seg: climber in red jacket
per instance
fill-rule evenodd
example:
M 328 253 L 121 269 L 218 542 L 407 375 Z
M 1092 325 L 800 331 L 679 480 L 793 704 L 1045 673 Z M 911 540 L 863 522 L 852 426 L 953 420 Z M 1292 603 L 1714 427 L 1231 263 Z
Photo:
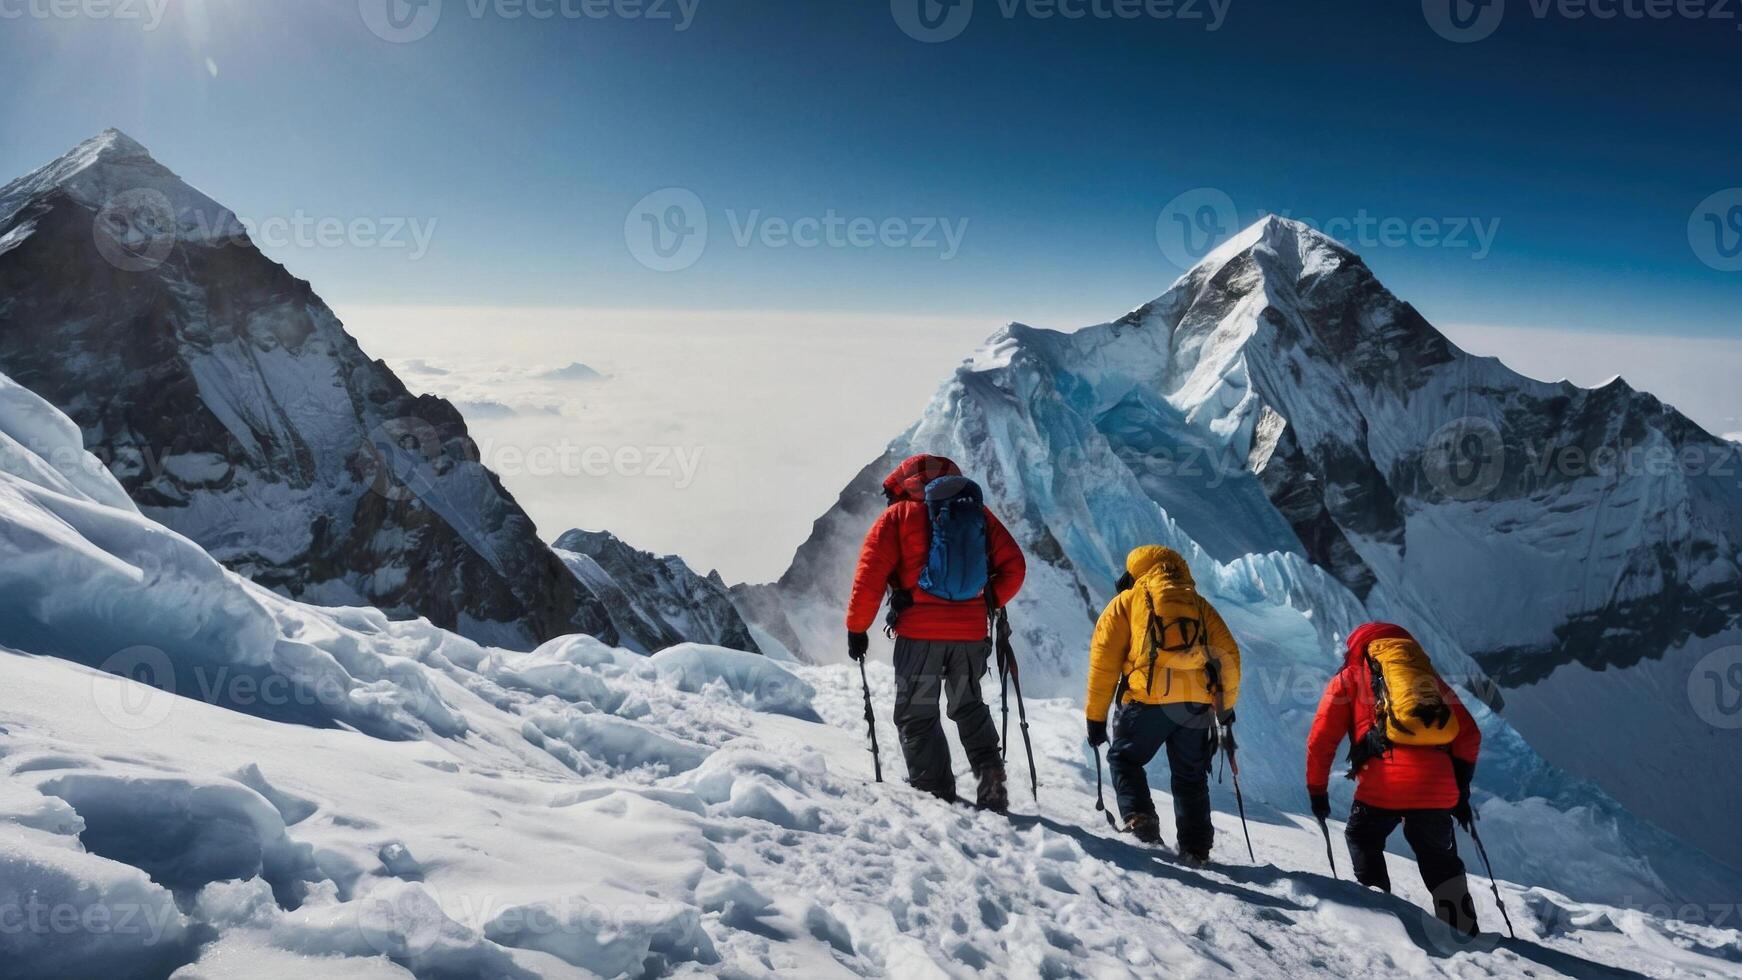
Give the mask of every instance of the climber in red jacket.
M 1344 665 L 1325 688 L 1307 743 L 1307 786 L 1313 812 L 1321 821 L 1329 817 L 1328 783 L 1336 754 L 1344 738 L 1352 738 L 1351 774 L 1358 784 L 1345 833 L 1357 881 L 1389 892 L 1392 888 L 1384 857 L 1385 841 L 1400 823 L 1417 858 L 1421 876 L 1433 898 L 1435 914 L 1454 928 L 1475 935 L 1477 926 L 1463 865 L 1457 851 L 1454 823 L 1468 827 L 1471 821 L 1470 790 L 1482 737 L 1476 723 L 1450 687 L 1434 673 L 1413 637 L 1402 627 L 1370 622 L 1349 635 Z M 1441 745 L 1412 745 L 1381 741 L 1382 751 L 1372 751 L 1379 722 L 1374 663 L 1393 662 L 1393 654 L 1422 666 L 1413 686 L 1426 689 L 1428 698 L 1450 710 L 1443 728 L 1457 732 Z
M 854 577 L 846 620 L 849 656 L 861 660 L 869 647 L 868 632 L 888 591 L 896 677 L 895 721 L 912 786 L 954 801 L 955 780 L 940 715 L 944 697 L 977 780 L 977 804 L 1000 812 L 1009 806 L 998 734 L 979 687 L 991 656 L 986 589 L 1000 608 L 1016 597 L 1026 574 L 1025 560 L 1013 537 L 980 501 L 979 491 L 950 459 L 922 454 L 904 461 L 882 484 L 888 505 L 867 534 Z M 979 554 L 943 555 L 933 545 L 934 527 L 963 532 L 964 547 Z M 951 511 L 950 504 L 959 499 L 966 505 Z

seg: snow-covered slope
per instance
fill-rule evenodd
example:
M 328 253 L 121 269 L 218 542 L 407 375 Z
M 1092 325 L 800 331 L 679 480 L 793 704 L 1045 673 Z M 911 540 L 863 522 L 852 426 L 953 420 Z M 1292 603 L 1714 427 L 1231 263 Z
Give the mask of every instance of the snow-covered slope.
M 398 618 L 417 614 L 481 640 L 520 646 L 579 629 L 614 639 L 609 611 L 537 537 L 532 522 L 479 459 L 460 414 L 443 399 L 413 396 L 385 365 L 367 357 L 310 287 L 258 252 L 232 213 L 188 186 L 124 134 L 109 130 L 47 166 L 0 189 L 0 369 L 65 410 L 146 514 L 197 541 L 222 563 L 286 595 L 328 605 L 373 605 Z
M 608 532 L 573 529 L 560 536 L 552 547 L 574 575 L 605 603 L 620 636 L 629 648 L 647 652 L 690 641 L 761 653 L 717 571 L 700 577 L 677 555 L 658 556 L 634 549 Z
M 141 516 L 64 416 L 22 387 L 0 384 L 0 700 L 0 976 L 208 977 L 979 976 L 1157 975 L 1742 976 L 1742 933 L 1667 919 L 1645 907 L 1666 900 L 1643 865 L 1614 856 L 1600 820 L 1577 828 L 1537 802 L 1478 798 L 1494 856 L 1514 875 L 1548 864 L 1577 870 L 1575 895 L 1625 888 L 1631 909 L 1502 881 L 1499 890 L 1522 939 L 1460 941 L 1435 925 L 1408 861 L 1394 857 L 1395 899 L 1329 877 L 1315 826 L 1250 798 L 1256 868 L 1242 860 L 1237 823 L 1219 794 L 1217 867 L 1196 871 L 1114 837 L 1097 822 L 1077 708 L 1065 699 L 1031 704 L 1044 805 L 1002 820 L 869 779 L 856 675 L 841 667 L 782 667 L 765 656 L 687 644 L 645 658 L 580 635 L 555 639 L 530 652 L 488 648 L 420 621 L 394 622 L 372 610 L 322 609 L 291 602 L 218 566 L 189 541 Z M 875 697 L 886 712 L 893 677 L 874 667 Z M 1499 913 L 1479 880 L 1477 909 L 1492 928 Z
M 1035 705 L 1037 748 L 1048 772 L 1044 810 L 1003 819 L 947 806 L 894 784 L 871 784 L 853 691 L 842 668 L 765 668 L 814 687 L 822 723 L 744 708 L 724 681 L 698 695 L 659 682 L 656 663 L 592 648 L 552 659 L 585 694 L 490 689 L 503 705 L 467 704 L 467 711 L 502 727 L 525 715 L 557 728 L 580 773 L 529 747 L 524 758 L 451 740 L 397 743 L 260 721 L 195 702 L 180 703 L 146 733 L 125 731 L 90 709 L 93 694 L 138 702 L 149 690 L 54 660 L 0 650 L 0 675 L 37 693 L 31 702 L 1 707 L 0 908 L 15 908 L 21 894 L 83 926 L 0 931 L 0 955 L 21 975 L 229 977 L 948 976 L 1403 976 L 1516 977 L 1742 976 L 1742 933 L 1501 883 L 1520 940 L 1460 942 L 1436 926 L 1411 863 L 1394 855 L 1395 899 L 1331 878 L 1317 828 L 1298 818 L 1263 815 L 1252 826 L 1259 867 L 1245 864 L 1236 819 L 1217 813 L 1219 866 L 1201 872 L 1117 838 L 1094 821 L 1092 777 L 1067 702 Z M 1476 881 L 1478 914 L 1500 927 L 1486 880 Z M 887 704 L 889 672 L 878 668 L 878 692 Z
M 842 668 L 783 668 L 763 656 L 685 645 L 646 659 L 581 636 L 557 639 L 529 653 L 484 648 L 422 622 L 394 623 L 369 610 L 319 610 L 287 601 L 205 561 L 191 543 L 144 520 L 78 442 L 77 430 L 43 401 L 10 384 L 0 387 L 0 535 L 8 601 L 0 647 L 0 684 L 31 696 L 0 701 L 0 961 L 9 975 L 237 977 L 286 976 L 1004 975 L 1358 975 L 1379 970 L 1462 975 L 1737 975 L 1742 935 L 1506 884 L 1501 889 L 1524 940 L 1460 943 L 1431 922 L 1418 886 L 1401 867 L 1399 898 L 1375 896 L 1322 873 L 1318 835 L 1303 820 L 1253 807 L 1260 868 L 1236 861 L 1234 820 L 1218 814 L 1225 866 L 1198 872 L 1108 836 L 1095 825 L 1074 707 L 1059 700 L 1032 709 L 1048 808 L 1008 820 L 952 808 L 897 786 L 869 784 L 853 677 Z M 149 667 L 150 686 L 40 653 L 89 659 L 90 644 L 136 641 L 110 669 Z M 299 725 L 257 708 L 278 698 L 268 678 L 310 679 Z M 1482 810 L 1493 827 L 1537 826 L 1530 808 L 1486 799 Z M 221 706 L 205 696 L 224 668 L 259 670 Z M 1532 845 L 1568 857 L 1589 845 L 1547 833 Z M 11 601 L 29 577 L 55 586 Z M 891 675 L 877 669 L 877 698 L 887 706 Z M 1488 894 L 1477 893 L 1480 913 L 1498 918 Z M 237 641 L 214 644 L 199 622 Z
M 1013 612 L 1033 687 L 1080 698 L 1089 633 L 1131 546 L 1161 541 L 1182 548 L 1247 650 L 1249 674 L 1267 685 L 1240 706 L 1262 791 L 1291 809 L 1302 805 L 1304 732 L 1342 636 L 1365 618 L 1399 621 L 1427 640 L 1442 670 L 1480 700 L 1503 704 L 1496 683 L 1529 686 L 1504 719 L 1484 714 L 1489 743 L 1478 779 L 1504 797 L 1541 796 L 1563 811 L 1599 814 L 1682 888 L 1704 860 L 1696 851 L 1642 844 L 1651 833 L 1609 799 L 1740 866 L 1742 845 L 1724 830 L 1742 800 L 1742 781 L 1729 774 L 1742 734 L 1715 729 L 1667 679 L 1645 687 L 1614 667 L 1663 657 L 1666 645 L 1710 647 L 1735 620 L 1737 543 L 1742 543 L 1742 491 L 1717 476 L 1736 452 L 1656 401 L 1616 383 L 1595 391 L 1535 382 L 1458 350 L 1381 286 L 1354 253 L 1297 223 L 1269 218 L 1226 243 L 1158 300 L 1116 321 L 1067 334 L 1015 324 L 999 332 L 946 382 L 920 421 L 850 483 L 777 584 L 737 590 L 746 617 L 810 662 L 832 662 L 844 656 L 841 612 L 858 546 L 883 502 L 877 484 L 899 459 L 917 451 L 949 454 L 979 479 L 1030 557 L 1030 578 Z M 1655 465 L 1582 473 L 1569 462 L 1624 443 L 1647 459 L 1700 457 L 1712 471 Z

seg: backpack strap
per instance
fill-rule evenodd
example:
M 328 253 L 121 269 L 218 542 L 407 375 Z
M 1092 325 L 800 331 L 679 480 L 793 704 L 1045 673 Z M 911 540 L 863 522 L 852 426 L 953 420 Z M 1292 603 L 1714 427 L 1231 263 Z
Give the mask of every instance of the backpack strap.
M 1392 744 L 1387 732 L 1387 720 L 1390 716 L 1389 693 L 1383 674 L 1376 660 L 1368 653 L 1363 658 L 1370 675 L 1369 686 L 1375 700 L 1373 726 L 1366 731 L 1352 738 L 1348 755 L 1349 768 L 1345 776 L 1353 781 L 1366 763 L 1391 751 Z M 1350 710 L 1354 711 L 1355 707 L 1352 703 Z
M 1148 661 L 1146 693 L 1153 694 L 1153 685 L 1161 641 L 1165 637 L 1157 638 L 1156 631 L 1158 616 L 1149 590 L 1145 587 L 1143 594 L 1148 613 L 1148 620 L 1146 624 L 1146 639 L 1148 650 Z M 1168 688 L 1164 690 L 1164 696 L 1171 687 L 1171 675 Z
M 898 548 L 896 567 L 892 572 L 886 586 L 889 598 L 889 607 L 885 621 L 884 633 L 887 638 L 893 639 L 901 616 L 913 603 L 912 592 L 901 587 L 900 574 L 900 557 Z M 886 510 L 895 507 L 900 501 L 885 487 L 885 496 L 889 498 Z
M 1209 645 L 1207 638 L 1208 609 L 1205 600 L 1194 592 L 1194 599 L 1199 613 L 1197 645 L 1205 659 L 1205 670 L 1209 689 L 1216 699 L 1218 715 L 1221 711 L 1221 702 L 1224 692 L 1222 681 L 1221 662 Z

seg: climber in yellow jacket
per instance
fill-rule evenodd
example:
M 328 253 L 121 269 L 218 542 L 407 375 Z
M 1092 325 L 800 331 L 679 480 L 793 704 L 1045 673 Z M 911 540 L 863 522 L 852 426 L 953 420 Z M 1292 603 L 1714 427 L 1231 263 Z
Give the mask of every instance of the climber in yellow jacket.
M 1165 744 L 1167 748 L 1180 854 L 1198 863 L 1207 861 L 1213 840 L 1208 781 L 1216 746 L 1214 721 L 1231 727 L 1241 678 L 1239 649 L 1220 614 L 1198 593 L 1186 560 L 1170 547 L 1144 546 L 1130 552 L 1120 590 L 1098 619 L 1090 651 L 1086 703 L 1089 742 L 1096 747 L 1109 741 L 1107 719 L 1114 702 L 1119 702 L 1107 758 L 1126 831 L 1151 844 L 1160 840 L 1160 826 L 1144 769 Z

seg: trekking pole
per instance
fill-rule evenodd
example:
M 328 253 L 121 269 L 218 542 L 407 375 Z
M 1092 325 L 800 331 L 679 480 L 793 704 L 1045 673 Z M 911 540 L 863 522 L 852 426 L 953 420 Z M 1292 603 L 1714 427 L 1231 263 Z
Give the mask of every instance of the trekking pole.
M 880 758 L 873 707 L 866 672 L 865 660 L 862 656 L 859 660 L 864 700 L 864 716 L 868 726 L 870 741 L 870 749 L 873 756 L 875 779 L 880 784 L 882 780 Z
M 1004 655 L 1001 650 L 998 654 L 998 661 L 1001 691 L 1000 696 L 1001 726 L 1000 743 L 1001 761 L 1007 764 L 1008 756 L 1008 723 L 1009 719 L 1008 700 L 1008 666 Z
M 1232 775 L 1232 783 L 1236 797 L 1237 807 L 1251 862 L 1257 864 L 1247 822 L 1239 779 L 1239 771 L 1235 751 L 1234 738 L 1231 727 L 1223 730 L 1223 736 L 1229 771 Z
M 1325 840 L 1327 850 L 1327 854 L 1334 879 L 1339 878 L 1336 868 L 1333 848 L 1328 828 L 1328 822 L 1323 818 L 1319 818 L 1318 822 Z
M 1031 778 L 1031 791 L 1034 799 L 1038 804 L 1038 776 L 1035 767 L 1029 726 L 1020 684 L 1020 673 L 1010 641 L 1011 631 L 1006 613 L 1001 609 L 997 611 L 995 635 L 999 659 L 1005 666 L 1005 673 L 1014 691 L 1017 703 L 1019 724 Z
M 1030 736 L 1030 731 L 1020 686 L 1019 675 L 1012 661 L 1011 680 L 1015 692 L 1018 710 L 1020 730 L 1024 744 L 1026 757 L 1031 779 L 1031 794 L 1038 804 L 1038 777 L 1035 767 Z
M 1109 827 L 1116 831 L 1120 830 L 1113 816 L 1104 803 L 1102 777 L 1102 763 L 1101 750 L 1099 746 L 1093 746 L 1096 763 L 1097 793 L 1096 809 L 1103 814 Z
M 1479 854 L 1486 868 L 1495 900 L 1509 933 L 1513 939 L 1517 938 L 1496 882 L 1491 864 L 1480 837 L 1476 830 L 1476 820 L 1475 811 L 1471 809 L 1471 822 L 1465 828 L 1475 843 Z
M 1219 661 L 1211 659 L 1206 664 L 1206 671 L 1209 675 L 1214 695 L 1212 727 L 1215 736 L 1221 744 L 1226 754 L 1226 766 L 1231 775 L 1239 815 L 1250 859 L 1255 866 L 1257 862 L 1247 823 L 1239 777 L 1235 737 L 1231 726 L 1223 722 L 1228 717 Z

